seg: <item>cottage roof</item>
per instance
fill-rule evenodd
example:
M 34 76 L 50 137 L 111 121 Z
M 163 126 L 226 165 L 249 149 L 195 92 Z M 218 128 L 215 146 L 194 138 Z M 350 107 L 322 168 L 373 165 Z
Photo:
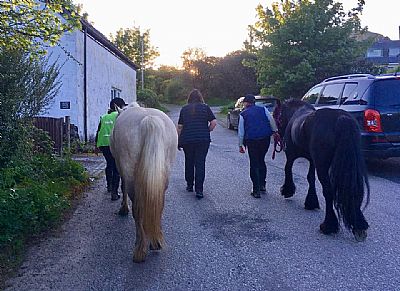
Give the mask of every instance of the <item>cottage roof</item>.
M 85 32 L 96 41 L 116 56 L 129 66 L 135 70 L 137 70 L 138 66 L 133 63 L 129 58 L 110 41 L 109 42 L 108 38 L 95 28 L 86 20 L 82 18 L 81 17 L 82 30 Z

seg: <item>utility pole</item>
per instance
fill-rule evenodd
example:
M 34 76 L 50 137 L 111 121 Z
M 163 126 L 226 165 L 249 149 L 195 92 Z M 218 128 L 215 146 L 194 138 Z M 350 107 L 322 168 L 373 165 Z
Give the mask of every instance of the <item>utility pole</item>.
M 144 35 L 140 35 L 141 45 L 141 88 L 143 91 L 144 87 Z

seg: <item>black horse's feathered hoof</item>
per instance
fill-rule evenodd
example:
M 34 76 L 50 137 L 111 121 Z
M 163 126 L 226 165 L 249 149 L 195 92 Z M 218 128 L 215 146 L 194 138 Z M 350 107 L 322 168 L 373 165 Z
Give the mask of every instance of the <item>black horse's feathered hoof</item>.
M 329 225 L 324 222 L 320 226 L 320 230 L 322 234 L 328 235 L 338 233 L 339 229 L 339 227 L 334 225 Z
M 358 242 L 362 242 L 366 240 L 367 236 L 367 230 L 352 230 L 352 232 L 354 236 L 356 241 Z
M 284 185 L 283 185 L 280 190 L 281 190 L 281 195 L 285 197 L 283 198 L 288 198 L 292 197 L 295 193 L 295 187 L 288 187 Z

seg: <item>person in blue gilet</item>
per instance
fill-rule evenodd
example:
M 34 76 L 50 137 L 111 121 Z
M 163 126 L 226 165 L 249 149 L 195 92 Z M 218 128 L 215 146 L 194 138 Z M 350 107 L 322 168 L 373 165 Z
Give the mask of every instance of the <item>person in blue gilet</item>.
M 238 133 L 239 139 L 239 153 L 245 153 L 246 146 L 250 161 L 250 176 L 253 186 L 251 195 L 256 198 L 260 198 L 260 192 L 266 192 L 266 170 L 265 156 L 269 148 L 271 135 L 277 133 L 277 127 L 275 121 L 269 112 L 266 107 L 256 106 L 255 103 L 255 95 L 249 94 L 245 96 L 243 101 L 245 108 L 239 115 Z

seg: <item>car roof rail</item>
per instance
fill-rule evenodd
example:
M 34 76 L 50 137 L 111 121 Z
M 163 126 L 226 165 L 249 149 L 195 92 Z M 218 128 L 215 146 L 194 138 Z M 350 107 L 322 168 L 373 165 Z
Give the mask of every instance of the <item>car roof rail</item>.
M 360 78 L 375 78 L 375 76 L 370 74 L 348 74 L 350 75 L 346 75 L 331 77 L 326 79 L 322 82 L 327 82 L 335 80 L 345 79 Z
M 377 75 L 380 76 L 399 76 L 399 74 L 400 72 L 394 72 L 392 73 L 388 73 Z

